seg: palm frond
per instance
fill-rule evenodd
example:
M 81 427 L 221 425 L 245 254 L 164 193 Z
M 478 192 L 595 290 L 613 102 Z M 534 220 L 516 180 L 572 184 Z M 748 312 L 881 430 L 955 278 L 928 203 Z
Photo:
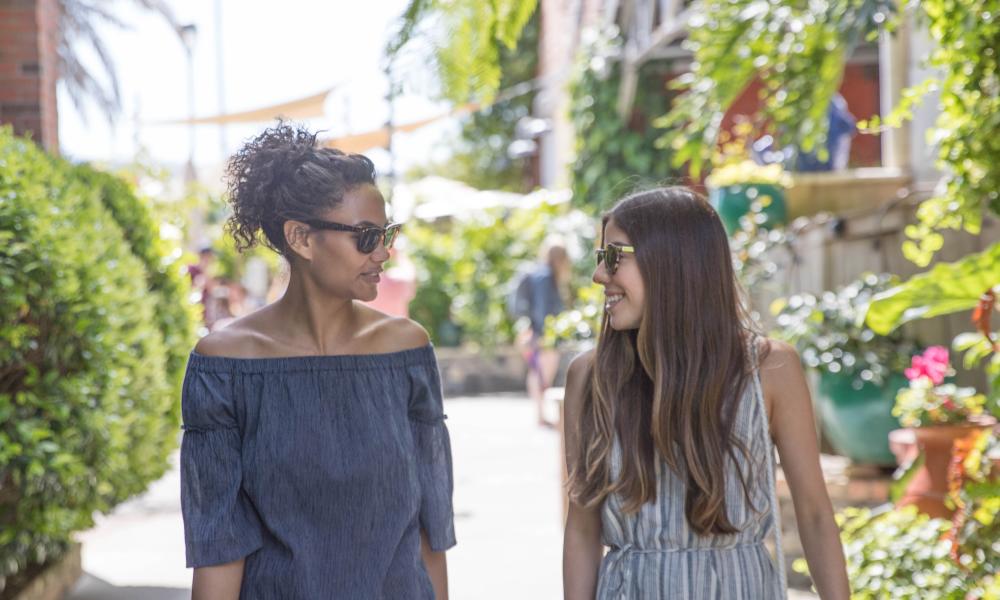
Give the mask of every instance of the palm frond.
M 74 105 L 85 122 L 87 118 L 86 105 L 91 101 L 110 123 L 121 110 L 121 100 L 120 83 L 114 62 L 97 27 L 99 22 L 121 29 L 128 29 L 130 25 L 113 13 L 113 3 L 91 0 L 59 0 L 61 13 L 58 31 L 58 50 L 60 77 Z M 141 8 L 158 14 L 176 31 L 178 27 L 175 16 L 169 5 L 164 0 L 132 0 Z M 80 59 L 80 49 L 88 46 L 97 57 L 100 71 L 95 73 Z

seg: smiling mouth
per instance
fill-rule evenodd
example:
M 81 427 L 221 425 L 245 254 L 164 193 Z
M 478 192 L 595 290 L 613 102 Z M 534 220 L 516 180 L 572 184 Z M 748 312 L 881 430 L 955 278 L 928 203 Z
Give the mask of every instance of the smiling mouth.
M 367 272 L 363 272 L 361 275 L 365 278 L 377 282 L 380 280 L 380 275 L 383 271 L 380 269 L 371 271 Z
M 609 310 L 619 303 L 624 297 L 624 294 L 606 294 L 605 301 L 605 309 Z

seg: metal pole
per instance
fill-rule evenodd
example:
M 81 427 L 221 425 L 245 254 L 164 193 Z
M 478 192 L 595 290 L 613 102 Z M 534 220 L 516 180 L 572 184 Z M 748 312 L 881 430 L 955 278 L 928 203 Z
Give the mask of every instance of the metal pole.
M 195 85 L 193 52 L 197 27 L 193 23 L 177 27 L 177 32 L 184 47 L 187 65 L 188 105 L 188 121 L 193 121 L 195 117 Z M 185 175 L 186 183 L 190 184 L 196 180 L 196 174 L 194 163 L 196 144 L 195 126 L 193 122 L 189 122 L 188 126 L 189 136 L 189 157 Z
M 192 122 L 195 117 L 195 93 L 194 88 L 195 84 L 194 73 L 193 53 L 189 47 L 187 53 L 188 87 L 188 118 Z M 189 154 L 186 177 L 189 183 L 196 180 L 195 162 L 196 142 L 196 133 L 194 124 L 191 122 L 188 125 L 189 141 Z
M 216 66 L 218 111 L 220 115 L 224 115 L 226 111 L 224 76 L 223 31 L 222 22 L 222 0 L 215 0 L 214 5 L 216 52 Z M 227 129 L 225 123 L 219 123 L 219 130 L 220 154 L 222 161 L 226 160 L 228 154 L 227 135 Z
M 387 134 L 386 149 L 389 156 L 389 167 L 386 176 L 388 183 L 388 195 L 387 200 L 390 200 L 396 180 L 395 165 L 395 160 L 393 146 L 394 122 L 394 101 L 396 93 L 396 83 L 393 77 L 393 61 L 390 57 L 386 65 L 386 74 L 388 81 L 388 88 L 386 99 L 388 106 L 388 114 L 386 126 Z

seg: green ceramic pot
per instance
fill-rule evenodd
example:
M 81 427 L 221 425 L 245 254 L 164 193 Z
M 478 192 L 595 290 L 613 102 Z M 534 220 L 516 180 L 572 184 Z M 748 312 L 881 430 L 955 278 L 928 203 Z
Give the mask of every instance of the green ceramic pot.
M 753 202 L 760 201 L 763 205 L 762 213 L 767 218 L 761 226 L 767 228 L 777 225 L 784 225 L 787 221 L 787 210 L 784 189 L 779 186 L 768 184 L 746 183 L 713 188 L 709 189 L 709 200 L 719 214 L 727 233 L 731 235 L 740 228 L 739 221 L 741 217 L 749 212 Z
M 852 387 L 853 377 L 824 371 L 820 373 L 816 402 L 824 435 L 834 450 L 857 463 L 885 466 L 895 466 L 895 458 L 889 449 L 888 440 L 889 432 L 900 427 L 898 420 L 891 415 L 897 391 L 907 385 L 907 379 L 899 374 L 892 374 L 881 387 L 867 382 L 860 390 Z

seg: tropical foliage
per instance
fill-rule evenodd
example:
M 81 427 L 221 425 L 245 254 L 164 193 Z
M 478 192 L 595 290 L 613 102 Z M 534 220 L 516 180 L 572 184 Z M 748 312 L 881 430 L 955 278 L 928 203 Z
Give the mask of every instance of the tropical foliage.
M 689 25 L 688 45 L 694 56 L 691 72 L 678 80 L 677 87 L 685 91 L 671 110 L 658 124 L 669 129 L 660 142 L 675 150 L 676 164 L 690 163 L 693 172 L 698 173 L 711 155 L 720 136 L 723 114 L 755 79 L 761 81 L 761 114 L 754 122 L 773 124 L 773 132 L 780 145 L 820 151 L 826 134 L 828 104 L 839 87 L 847 60 L 856 46 L 874 35 L 894 8 L 890 0 L 830 0 L 808 3 L 789 1 L 736 2 L 729 0 L 702 0 Z
M 114 63 L 99 31 L 100 24 L 108 24 L 123 29 L 129 26 L 114 14 L 112 3 L 90 0 L 58 0 L 60 16 L 58 32 L 58 50 L 60 78 L 81 116 L 86 117 L 85 105 L 89 101 L 94 103 L 109 121 L 121 111 L 121 92 Z M 141 8 L 157 13 L 174 29 L 178 31 L 178 25 L 167 0 L 134 0 L 135 4 Z M 82 57 L 81 47 L 88 47 L 97 58 L 103 72 L 98 76 Z
M 617 114 L 617 96 L 622 73 L 616 57 L 620 51 L 620 41 L 615 30 L 601 34 L 591 33 L 581 57 L 571 89 L 570 114 L 577 140 L 577 156 L 572 167 L 572 184 L 574 203 L 594 214 L 611 207 L 616 200 L 636 189 L 670 182 L 678 177 L 679 171 L 671 165 L 671 151 L 656 147 L 655 140 L 662 133 L 652 126 L 652 119 L 669 108 L 671 95 L 666 88 L 670 75 L 670 64 L 664 60 L 646 63 L 640 70 L 635 101 L 629 118 L 624 120 Z
M 976 330 L 956 336 L 952 343 L 954 349 L 964 353 L 963 366 L 968 370 L 986 361 L 984 367 L 990 383 L 986 412 L 1000 417 L 1000 355 L 997 351 L 998 334 L 992 327 L 992 316 L 997 307 L 995 290 L 1000 282 L 1000 243 L 980 253 L 972 254 L 952 263 L 941 263 L 876 296 L 868 308 L 865 318 L 868 326 L 877 333 L 887 334 L 904 324 L 919 319 L 928 318 L 970 310 Z
M 933 91 L 940 93 L 941 114 L 927 138 L 935 143 L 944 178 L 938 192 L 918 209 L 918 222 L 906 229 L 905 255 L 919 265 L 926 265 L 943 243 L 940 229 L 963 229 L 974 234 L 980 230 L 983 209 L 1000 214 L 1000 141 L 994 133 L 1000 125 L 1000 9 L 1000 0 L 933 0 L 907 3 L 903 11 L 893 0 L 828 0 L 806 3 L 784 0 L 746 3 L 727 0 L 703 0 L 691 24 L 688 42 L 695 58 L 691 73 L 678 82 L 685 92 L 659 124 L 668 128 L 661 142 L 674 149 L 677 164 L 689 162 L 696 173 L 709 157 L 719 137 L 723 114 L 754 79 L 762 81 L 762 110 L 756 122 L 767 123 L 781 145 L 821 150 L 827 129 L 826 110 L 841 81 L 846 61 L 860 42 L 873 39 L 881 31 L 893 31 L 897 19 L 911 11 L 927 28 L 935 47 L 928 62 L 941 76 L 921 83 L 904 93 L 898 109 L 881 122 L 894 126 L 909 116 L 921 95 Z
M 440 80 L 442 96 L 457 102 L 473 101 L 490 102 L 500 88 L 502 77 L 502 48 L 513 50 L 536 8 L 539 0 L 496 0 L 489 2 L 474 0 L 410 0 L 400 22 L 399 30 L 386 50 L 389 61 L 396 60 L 404 50 L 423 54 L 429 50 L 429 59 Z M 410 44 L 419 37 L 421 44 Z
M 515 48 L 500 47 L 500 89 L 505 91 L 494 99 L 493 103 L 483 107 L 465 119 L 457 137 L 444 140 L 452 149 L 451 155 L 441 163 L 421 165 L 406 175 L 411 178 L 418 178 L 429 174 L 438 175 L 463 182 L 477 189 L 528 192 L 532 184 L 531 162 L 529 157 L 510 156 L 508 149 L 517 138 L 518 122 L 531 116 L 533 104 L 537 94 L 533 83 L 538 63 L 539 16 L 537 11 L 525 27 Z

